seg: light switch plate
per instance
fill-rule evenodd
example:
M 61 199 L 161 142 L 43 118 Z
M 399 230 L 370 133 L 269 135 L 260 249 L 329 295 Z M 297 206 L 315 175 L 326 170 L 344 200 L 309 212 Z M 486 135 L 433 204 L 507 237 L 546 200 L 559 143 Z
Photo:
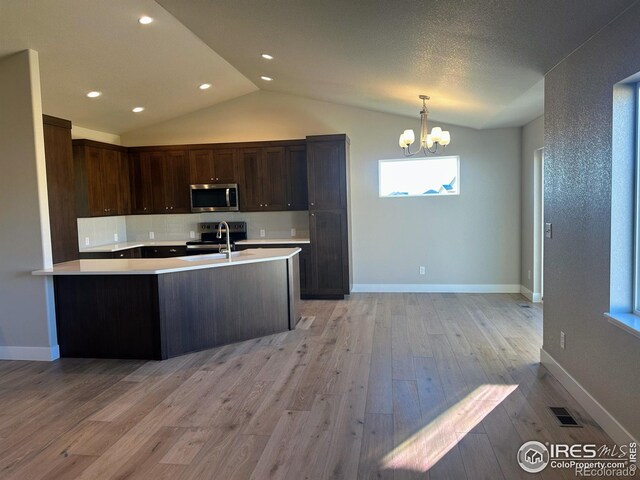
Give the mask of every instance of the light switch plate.
M 267 235 L 266 234 L 265 229 L 260 229 L 260 237 L 263 238 Z
M 151 239 L 152 241 L 155 237 L 155 236 L 154 232 L 150 231 L 149 234 L 150 241 Z
M 297 233 L 296 229 L 295 228 L 291 228 L 291 237 L 295 237 Z
M 545 223 L 545 237 L 548 238 L 552 238 L 552 224 L 550 223 Z
M 190 237 L 191 239 L 195 239 L 195 231 L 190 231 Z
M 85 237 L 85 246 L 89 246 L 90 244 L 90 237 Z
M 119 238 L 118 234 L 116 233 L 114 233 L 114 242 L 118 242 Z

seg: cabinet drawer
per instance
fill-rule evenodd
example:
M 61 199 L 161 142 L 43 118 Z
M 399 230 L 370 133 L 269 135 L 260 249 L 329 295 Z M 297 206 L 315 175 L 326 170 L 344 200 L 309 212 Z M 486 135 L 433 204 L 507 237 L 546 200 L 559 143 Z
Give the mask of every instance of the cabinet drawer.
M 186 246 L 156 246 L 152 247 L 143 247 L 143 258 L 163 258 L 172 257 L 187 256 L 187 251 Z

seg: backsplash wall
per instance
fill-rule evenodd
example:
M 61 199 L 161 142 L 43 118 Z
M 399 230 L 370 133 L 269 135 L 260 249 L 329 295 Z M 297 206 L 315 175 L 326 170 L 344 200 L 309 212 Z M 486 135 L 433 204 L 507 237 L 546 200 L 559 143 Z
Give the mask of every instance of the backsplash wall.
M 293 212 L 231 212 L 188 214 L 160 215 L 139 215 L 112 217 L 88 218 L 78 218 L 78 240 L 80 249 L 86 248 L 85 238 L 89 238 L 90 246 L 95 246 L 114 243 L 114 234 L 118 235 L 118 242 L 131 241 L 147 241 L 151 239 L 149 233 L 153 231 L 155 240 L 189 240 L 191 230 L 198 238 L 197 224 L 201 222 L 230 221 L 247 221 L 248 238 L 253 239 L 260 238 L 260 230 L 265 229 L 265 238 L 292 238 L 291 229 L 296 229 L 295 238 L 309 238 L 309 232 L 308 211 L 295 211 Z
M 118 234 L 118 242 L 123 242 L 127 240 L 127 234 L 126 217 L 122 216 L 113 217 L 77 218 L 78 234 L 78 244 L 80 249 L 100 245 L 115 243 L 114 238 L 114 234 Z M 85 240 L 88 239 L 88 246 Z

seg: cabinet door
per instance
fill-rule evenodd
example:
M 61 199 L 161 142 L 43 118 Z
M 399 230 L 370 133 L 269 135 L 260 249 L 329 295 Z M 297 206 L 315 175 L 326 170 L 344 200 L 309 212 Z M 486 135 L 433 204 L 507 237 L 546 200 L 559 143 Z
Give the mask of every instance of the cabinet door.
M 286 202 L 287 194 L 287 164 L 284 147 L 268 147 L 263 149 L 261 161 L 259 167 L 259 176 L 262 184 L 261 189 L 262 194 L 260 200 L 261 210 L 268 211 L 278 211 L 287 210 Z
M 131 212 L 134 214 L 148 214 L 153 212 L 153 200 L 151 170 L 149 154 L 129 153 L 129 164 L 131 188 Z
M 141 158 L 143 162 L 148 161 L 151 175 L 153 213 L 168 213 L 169 205 L 167 200 L 165 180 L 166 174 L 167 174 L 165 166 L 165 156 L 164 152 L 141 152 Z
M 127 154 L 119 151 L 117 154 L 118 186 L 118 199 L 117 206 L 119 215 L 127 215 L 131 213 L 131 195 L 129 171 L 129 163 Z
M 74 181 L 74 163 L 71 134 L 71 122 L 65 125 L 63 121 L 59 122 L 54 118 L 45 116 L 43 128 L 46 163 L 47 187 L 48 191 L 51 241 L 53 264 L 78 259 L 78 243 L 77 218 L 75 206 L 76 196 Z
M 287 148 L 286 154 L 287 160 L 287 210 L 308 210 L 307 166 L 306 151 L 305 146 L 293 146 Z
M 100 156 L 102 191 L 103 204 L 105 208 L 105 214 L 110 216 L 119 214 L 118 204 L 119 202 L 119 189 L 120 185 L 119 176 L 119 153 L 114 150 L 101 149 Z
M 331 209 L 346 208 L 346 146 L 344 141 L 309 141 L 307 145 L 309 209 Z
M 346 212 L 342 210 L 322 211 L 310 211 L 310 233 L 312 241 L 312 278 L 311 285 L 312 293 L 318 295 L 343 295 L 345 286 L 344 274 L 348 264 L 348 259 L 345 254 L 346 250 L 344 243 L 347 238 L 347 231 Z
M 261 199 L 262 193 L 261 189 L 260 166 L 261 153 L 260 149 L 241 149 L 239 153 L 239 160 L 241 167 L 241 181 L 239 186 L 240 190 L 240 209 L 243 211 L 256 211 L 261 210 Z
M 168 151 L 165 156 L 164 172 L 165 198 L 166 198 L 170 213 L 188 213 L 191 211 L 190 204 L 189 160 L 186 152 L 182 151 Z
M 311 291 L 312 274 L 311 267 L 311 246 L 305 245 L 301 247 L 301 251 L 299 254 L 300 284 L 300 291 L 301 295 L 308 295 Z
M 190 180 L 192 184 L 205 184 L 214 183 L 214 169 L 213 150 L 194 150 L 190 152 Z
M 236 151 L 233 149 L 219 149 L 212 152 L 213 174 L 214 183 L 237 183 L 236 164 Z
M 107 208 L 103 199 L 104 184 L 103 179 L 105 175 L 102 159 L 101 150 L 93 147 L 83 147 L 84 161 L 83 167 L 86 173 L 86 191 L 89 208 L 89 216 L 104 216 L 108 215 Z

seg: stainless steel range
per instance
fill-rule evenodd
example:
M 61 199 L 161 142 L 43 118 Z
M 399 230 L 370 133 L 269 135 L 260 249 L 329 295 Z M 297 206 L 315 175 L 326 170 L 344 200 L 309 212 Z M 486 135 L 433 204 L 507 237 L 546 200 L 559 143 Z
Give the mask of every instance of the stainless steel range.
M 198 231 L 201 236 L 200 240 L 190 241 L 187 242 L 187 253 L 190 255 L 213 253 L 217 253 L 222 249 L 226 248 L 226 228 L 222 230 L 222 238 L 217 238 L 218 227 L 220 222 L 206 222 L 198 224 Z M 229 233 L 232 249 L 234 249 L 234 243 L 238 241 L 247 239 L 247 231 L 246 222 L 227 222 L 229 226 Z

